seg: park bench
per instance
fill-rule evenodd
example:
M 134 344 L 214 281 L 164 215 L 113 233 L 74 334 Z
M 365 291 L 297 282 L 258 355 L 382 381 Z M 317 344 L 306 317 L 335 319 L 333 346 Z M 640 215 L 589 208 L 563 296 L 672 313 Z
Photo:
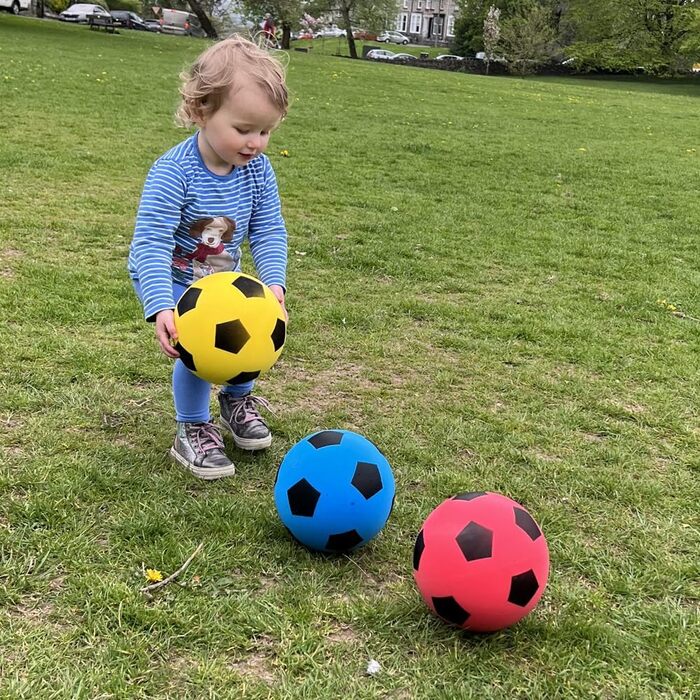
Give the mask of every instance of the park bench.
M 116 31 L 113 17 L 106 17 L 103 15 L 90 14 L 92 15 L 87 15 L 88 25 L 91 30 L 95 29 L 99 31 L 100 27 L 102 27 L 108 32 L 113 33 Z

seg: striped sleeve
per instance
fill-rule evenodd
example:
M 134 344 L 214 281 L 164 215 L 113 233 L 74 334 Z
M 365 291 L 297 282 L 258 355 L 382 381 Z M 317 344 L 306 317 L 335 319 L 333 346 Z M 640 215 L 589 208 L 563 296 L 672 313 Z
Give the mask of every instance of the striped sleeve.
M 137 215 L 132 249 L 136 270 L 136 276 L 140 283 L 146 320 L 154 322 L 157 313 L 163 310 L 174 308 L 171 267 L 174 245 L 174 234 L 179 224 L 187 188 L 184 172 L 178 164 L 170 160 L 159 160 L 152 167 L 147 177 Z
M 258 277 L 267 285 L 279 285 L 286 288 L 287 246 L 287 232 L 281 212 L 281 207 L 276 178 L 270 162 L 265 158 L 262 188 L 251 217 L 248 235 L 251 252 Z

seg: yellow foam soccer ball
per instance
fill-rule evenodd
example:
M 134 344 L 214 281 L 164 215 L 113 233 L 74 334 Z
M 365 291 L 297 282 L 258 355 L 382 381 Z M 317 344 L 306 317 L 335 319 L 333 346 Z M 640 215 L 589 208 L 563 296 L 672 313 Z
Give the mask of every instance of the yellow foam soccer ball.
M 280 356 L 286 338 L 286 325 L 282 307 L 270 289 L 252 276 L 234 272 L 220 272 L 203 277 L 190 285 L 177 302 L 174 317 L 178 340 L 176 347 L 185 366 L 202 379 L 217 384 L 240 383 L 254 379 L 262 372 L 268 370 Z

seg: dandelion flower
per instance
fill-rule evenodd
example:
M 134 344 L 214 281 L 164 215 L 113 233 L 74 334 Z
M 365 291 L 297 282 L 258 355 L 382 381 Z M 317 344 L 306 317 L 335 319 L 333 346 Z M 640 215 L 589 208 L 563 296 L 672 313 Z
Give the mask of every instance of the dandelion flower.
M 149 583 L 159 582 L 163 580 L 163 574 L 158 570 L 148 568 L 145 572 L 145 576 Z
M 289 157 L 289 151 L 286 149 L 284 149 L 280 151 L 280 155 L 284 157 Z

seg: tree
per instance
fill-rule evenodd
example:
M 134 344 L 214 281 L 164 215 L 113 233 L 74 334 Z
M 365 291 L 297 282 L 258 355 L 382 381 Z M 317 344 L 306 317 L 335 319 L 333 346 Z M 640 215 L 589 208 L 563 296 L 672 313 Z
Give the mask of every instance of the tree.
M 188 3 L 193 12 L 197 17 L 208 38 L 217 39 L 218 35 L 209 17 L 198 0 L 188 0 Z
M 490 6 L 486 19 L 484 21 L 483 36 L 486 64 L 486 73 L 489 73 L 490 63 L 493 59 L 500 35 L 500 27 L 499 22 L 500 14 L 500 10 L 494 6 Z
M 693 0 L 569 0 L 569 15 L 574 29 L 575 41 L 567 48 L 567 52 L 582 69 L 600 69 L 614 71 L 636 71 L 641 69 L 651 73 L 673 73 L 688 66 L 688 59 L 684 49 L 693 33 L 693 23 L 698 4 Z
M 458 55 L 467 56 L 484 50 L 484 36 L 483 32 L 484 24 L 488 14 L 490 5 L 492 0 L 456 0 L 460 11 L 455 26 L 455 35 L 450 49 Z M 531 5 L 534 0 L 499 0 L 498 5 L 503 20 L 513 16 L 520 10 Z M 552 5 L 550 0 L 544 1 L 537 4 Z
M 397 7 L 396 0 L 317 0 L 310 4 L 316 16 L 331 14 L 339 14 L 341 18 L 340 27 L 345 31 L 348 44 L 349 53 L 352 58 L 358 58 L 353 31 L 360 27 L 370 30 L 379 30 L 385 28 L 386 18 L 395 16 Z
M 278 26 L 282 29 L 281 45 L 284 50 L 290 48 L 292 30 L 297 28 L 304 11 L 304 5 L 302 0 L 242 0 L 241 5 L 243 12 L 258 24 L 265 14 L 269 13 Z
M 455 33 L 450 49 L 453 53 L 463 56 L 472 55 L 483 49 L 483 29 L 486 9 L 484 0 L 474 0 L 468 2 L 463 1 L 459 3 L 459 14 L 455 26 Z
M 700 8 L 690 8 L 690 14 L 688 22 L 688 34 L 682 40 L 680 46 L 680 51 L 683 56 L 687 57 L 690 61 L 694 63 L 700 60 Z
M 509 71 L 515 74 L 524 75 L 535 72 L 540 66 L 551 61 L 557 50 L 556 31 L 553 25 L 550 11 L 541 5 L 533 3 L 528 7 L 522 9 L 502 24 L 500 46 L 508 65 Z

